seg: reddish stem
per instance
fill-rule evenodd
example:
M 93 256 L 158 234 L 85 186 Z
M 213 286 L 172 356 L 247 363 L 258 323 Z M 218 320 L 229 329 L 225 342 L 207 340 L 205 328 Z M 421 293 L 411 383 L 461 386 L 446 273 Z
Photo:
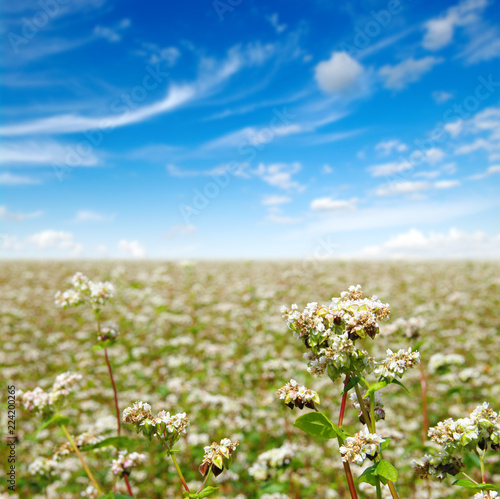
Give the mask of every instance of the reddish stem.
M 353 478 L 349 462 L 343 462 L 343 465 L 350 493 L 352 499 L 358 499 L 357 493 L 355 487 Z M 339 428 L 342 428 L 344 416 L 346 408 L 347 396 L 347 392 L 344 392 L 342 398 L 340 412 L 339 416 L 338 423 Z M 349 381 L 349 376 L 346 375 L 344 383 L 344 391 Z
M 121 429 L 120 412 L 118 402 L 118 397 L 111 366 L 109 360 L 109 359 L 106 347 L 104 350 L 105 354 L 105 358 L 107 365 L 114 393 L 114 399 L 118 428 L 118 436 L 122 435 L 121 434 Z
M 128 478 L 126 474 L 124 474 L 124 478 L 127 488 L 128 492 L 131 497 L 134 497 Z
M 419 364 L 419 368 L 421 376 L 420 376 L 422 395 L 422 414 L 423 418 L 422 439 L 422 444 L 425 444 L 429 428 L 428 415 L 428 410 L 427 387 L 427 383 L 425 375 L 423 368 L 421 364 Z

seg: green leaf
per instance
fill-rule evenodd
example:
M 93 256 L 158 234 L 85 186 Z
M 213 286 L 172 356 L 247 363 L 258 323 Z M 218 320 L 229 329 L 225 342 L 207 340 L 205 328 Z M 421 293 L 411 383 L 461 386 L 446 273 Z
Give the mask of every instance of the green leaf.
M 376 464 L 366 469 L 365 469 L 361 475 L 359 476 L 358 481 L 360 483 L 365 482 L 373 486 L 377 486 L 376 485 L 379 480 L 378 476 L 375 474 L 375 470 L 377 466 Z
M 41 426 L 36 430 L 35 436 L 36 436 L 44 429 L 50 426 L 58 426 L 67 425 L 70 421 L 70 419 L 66 417 L 56 414 L 51 418 L 43 422 Z
M 396 384 L 402 387 L 408 394 L 410 393 L 408 389 L 407 389 L 405 385 L 398 380 L 396 379 L 394 379 L 390 382 Z
M 138 444 L 138 440 L 133 438 L 125 437 L 119 437 L 115 436 L 103 440 L 94 444 L 85 446 L 79 449 L 82 451 L 88 451 L 109 446 L 113 446 L 119 449 L 125 449 L 130 450 L 135 449 Z
M 480 460 L 477 454 L 471 452 L 467 452 L 464 457 L 464 461 L 465 467 L 469 470 L 475 467 L 480 468 Z
M 113 345 L 117 341 L 113 340 L 110 339 L 103 342 L 101 342 L 95 345 L 91 348 L 92 350 L 97 351 L 102 350 L 109 347 Z
M 350 377 L 349 381 L 342 392 L 341 393 L 343 394 L 347 392 L 355 386 L 360 380 L 360 378 L 356 376 L 355 376 L 351 378 Z
M 457 485 L 465 488 L 472 489 L 477 491 L 486 490 L 500 490 L 500 488 L 496 486 L 491 484 L 487 484 L 483 483 L 477 484 L 469 480 L 464 479 L 460 479 L 455 481 L 452 485 Z
M 386 379 L 383 380 L 375 383 L 370 386 L 363 397 L 364 398 L 368 397 L 373 393 L 387 386 L 388 382 Z
M 339 437 L 343 441 L 345 438 L 344 433 L 336 424 L 332 422 L 323 414 L 319 412 L 312 412 L 301 416 L 295 420 L 294 425 L 311 435 L 320 437 L 326 439 L 331 439 Z
M 391 440 L 393 440 L 389 437 L 388 437 L 384 439 L 384 440 L 380 445 L 381 451 L 385 450 L 389 445 Z
M 209 496 L 210 495 L 214 493 L 218 490 L 218 487 L 214 487 L 210 486 L 205 488 L 198 494 L 198 497 L 201 499 Z
M 376 466 L 376 469 L 374 473 L 389 480 L 393 482 L 397 481 L 398 473 L 395 467 L 386 460 L 382 459 Z

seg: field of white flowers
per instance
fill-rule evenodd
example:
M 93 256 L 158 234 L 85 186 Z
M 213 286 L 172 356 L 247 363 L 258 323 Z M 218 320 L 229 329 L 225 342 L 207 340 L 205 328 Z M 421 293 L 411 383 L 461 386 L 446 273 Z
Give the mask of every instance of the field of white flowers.
M 383 457 L 399 469 L 397 484 L 400 498 L 469 498 L 477 492 L 450 485 L 462 475 L 440 481 L 417 478 L 411 461 L 440 448 L 422 436 L 424 421 L 422 372 L 426 380 L 429 427 L 449 418 L 463 418 L 485 401 L 498 413 L 500 409 L 500 263 L 471 263 L 205 262 L 193 263 L 73 262 L 5 262 L 0 265 L 2 400 L 2 434 L 7 436 L 7 385 L 24 392 L 38 386 L 48 391 L 59 374 L 69 371 L 83 376 L 61 412 L 68 420 L 65 426 L 74 437 L 84 434 L 87 444 L 117 435 L 114 395 L 103 350 L 91 348 L 97 344 L 96 316 L 88 306 L 62 309 L 54 304 L 55 291 L 69 289 L 72 276 L 78 271 L 97 281 L 110 281 L 114 286 L 114 297 L 101 310 L 100 323 L 118 326 L 118 340 L 107 349 L 116 385 L 120 412 L 138 400 L 150 404 L 155 412 L 186 413 L 191 425 L 176 445 L 176 457 L 190 490 L 198 490 L 204 480 L 198 469 L 204 458 L 204 447 L 226 438 L 239 442 L 230 468 L 208 482 L 218 489 L 211 498 L 350 498 L 337 441 L 312 437 L 293 425 L 295 418 L 312 409 L 288 409 L 275 392 L 292 379 L 321 395 L 320 410 L 337 422 L 343 389 L 341 378 L 335 384 L 327 377 L 313 377 L 307 370 L 304 345 L 293 336 L 282 316 L 281 305 L 297 304 L 300 311 L 310 302 L 327 303 L 351 285 L 361 284 L 366 294 L 390 304 L 390 318 L 380 322 L 380 332 L 375 340 L 363 340 L 373 357 L 384 358 L 389 347 L 393 351 L 418 345 L 422 368 L 409 369 L 402 380 L 410 393 L 393 383 L 383 390 L 385 418 L 377 421 L 377 433 L 392 440 Z M 16 493 L 18 498 L 60 498 L 97 497 L 77 455 L 71 451 L 61 427 L 53 425 L 37 432 L 43 419 L 16 404 Z M 135 497 L 148 499 L 182 497 L 183 489 L 172 460 L 165 456 L 165 445 L 136 434 L 133 425 L 122 423 L 122 435 L 135 439 L 128 452 L 140 457 L 128 478 Z M 116 478 L 116 449 L 108 446 L 81 453 L 102 489 L 127 495 L 126 481 Z M 500 485 L 500 452 L 488 448 L 484 455 L 486 482 Z M 357 411 L 348 397 L 343 427 L 353 434 L 361 430 Z M 466 454 L 463 471 L 474 480 L 481 482 L 481 471 L 475 455 Z M 360 498 L 376 497 L 375 488 L 366 483 L 356 485 Z M 8 466 L 8 449 L 2 444 L 0 455 L 5 471 Z M 352 464 L 355 483 L 364 469 Z M 392 497 L 385 486 L 382 497 Z M 0 494 L 9 492 L 4 482 Z

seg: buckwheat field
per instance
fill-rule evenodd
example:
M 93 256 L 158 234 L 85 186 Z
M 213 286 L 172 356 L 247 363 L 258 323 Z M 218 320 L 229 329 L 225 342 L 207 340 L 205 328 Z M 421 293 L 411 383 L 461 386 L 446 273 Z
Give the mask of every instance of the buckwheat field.
M 494 498 L 500 485 L 500 263 L 183 262 L 73 262 L 2 263 L 0 267 L 1 304 L 2 428 L 1 464 L 8 473 L 10 449 L 15 448 L 16 492 L 11 492 L 2 476 L 2 497 L 24 498 L 135 497 L 148 499 L 186 497 L 289 499 L 304 498 Z

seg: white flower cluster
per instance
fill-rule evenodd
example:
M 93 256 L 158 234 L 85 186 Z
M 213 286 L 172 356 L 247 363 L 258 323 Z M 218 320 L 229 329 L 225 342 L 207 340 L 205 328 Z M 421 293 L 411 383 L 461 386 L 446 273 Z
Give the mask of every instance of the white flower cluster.
M 95 433 L 91 432 L 86 432 L 73 437 L 73 440 L 77 448 L 85 447 L 86 446 L 95 444 L 103 440 L 103 438 Z M 57 460 L 62 456 L 68 455 L 74 452 L 73 446 L 68 442 L 66 442 L 57 447 L 53 454 L 52 459 Z
M 248 472 L 253 479 L 260 481 L 265 481 L 276 476 L 279 472 L 290 464 L 295 455 L 295 449 L 290 443 L 284 443 L 281 447 L 269 450 L 259 455 L 255 463 L 249 468 Z
M 443 447 L 443 451 L 435 455 L 425 455 L 422 460 L 413 462 L 417 476 L 424 478 L 429 476 L 433 476 L 441 480 L 448 474 L 456 475 L 463 466 L 461 455 L 465 452 L 474 452 L 478 447 L 485 451 L 490 449 L 496 451 L 500 450 L 500 415 L 492 410 L 486 401 L 470 413 L 469 417 L 456 420 L 448 419 L 429 429 L 429 436 L 431 440 Z
M 28 410 L 33 410 L 46 415 L 51 413 L 60 407 L 66 396 L 73 391 L 77 382 L 82 379 L 81 375 L 69 372 L 65 372 L 57 376 L 51 390 L 47 392 L 41 388 L 37 387 L 31 391 L 24 392 L 19 391 L 17 395 L 17 400 Z
M 357 349 L 354 343 L 357 339 L 369 336 L 373 339 L 379 331 L 378 320 L 387 318 L 390 312 L 388 304 L 384 304 L 375 296 L 368 298 L 363 298 L 361 286 L 357 285 L 342 293 L 340 298 L 333 298 L 329 305 L 319 306 L 317 302 L 308 303 L 303 312 L 299 312 L 296 303 L 289 309 L 282 307 L 283 317 L 296 338 L 301 339 L 309 350 L 304 356 L 308 363 L 308 370 L 312 375 L 321 376 L 327 371 L 329 375 L 333 380 L 343 374 L 348 374 L 352 372 L 371 371 L 373 367 L 373 361 L 366 351 Z
M 400 349 L 396 354 L 389 349 L 387 351 L 387 358 L 380 362 L 375 369 L 375 373 L 391 381 L 397 377 L 397 376 L 401 378 L 405 371 L 419 364 L 420 362 L 420 354 L 418 351 L 412 352 L 411 346 L 407 351 Z
M 451 366 L 461 366 L 465 364 L 465 357 L 459 354 L 448 354 L 436 353 L 430 357 L 428 365 L 429 371 L 433 374 L 437 372 L 442 371 Z
M 109 282 L 94 282 L 90 280 L 86 276 L 78 271 L 72 278 L 73 288 L 63 292 L 59 291 L 55 294 L 55 305 L 65 308 L 69 306 L 77 306 L 87 301 L 96 306 L 104 305 L 107 301 L 113 297 L 114 293 L 114 286 Z
M 276 391 L 279 399 L 284 401 L 285 404 L 292 409 L 295 407 L 301 409 L 305 406 L 314 410 L 316 404 L 320 404 L 320 399 L 318 393 L 312 390 L 308 389 L 303 385 L 299 385 L 295 380 L 291 379 L 288 383 Z
M 129 475 L 132 469 L 136 467 L 145 461 L 146 455 L 135 452 L 128 454 L 128 450 L 123 450 L 118 452 L 118 457 L 112 461 L 111 469 L 114 475 L 118 475 L 120 478 L 124 475 Z
M 38 475 L 47 478 L 55 477 L 59 475 L 62 469 L 60 463 L 55 460 L 47 458 L 42 457 L 38 457 L 28 466 L 28 470 L 29 474 L 34 475 Z
M 80 496 L 89 499 L 97 499 L 101 496 L 100 495 L 93 485 L 89 485 L 84 491 L 80 492 Z
M 411 464 L 414 467 L 415 473 L 419 478 L 425 479 L 430 477 L 443 481 L 447 474 L 454 476 L 460 472 L 464 465 L 461 459 L 451 455 L 446 452 L 440 452 L 435 455 L 426 455 L 420 460 L 413 460 Z
M 494 491 L 481 491 L 474 495 L 472 499 L 493 499 L 497 497 L 498 497 L 498 492 Z
M 358 464 L 360 466 L 362 465 L 367 456 L 374 457 L 380 452 L 380 445 L 384 440 L 381 435 L 374 433 L 369 433 L 367 430 L 356 433 L 353 437 L 347 437 L 346 441 L 340 448 L 340 452 L 342 457 L 342 461 Z
M 204 446 L 204 457 L 202 463 L 199 468 L 200 473 L 205 477 L 211 469 L 216 478 L 225 469 L 229 467 L 231 456 L 239 444 L 239 441 L 232 442 L 229 438 L 225 438 L 220 441 L 220 443 L 214 442 L 209 446 Z
M 474 450 L 477 446 L 484 448 L 489 444 L 495 448 L 500 446 L 500 416 L 490 408 L 488 403 L 484 402 L 471 413 L 468 418 L 463 418 L 456 420 L 448 419 L 429 429 L 429 437 L 435 442 L 443 446 L 447 452 L 451 452 L 465 450 Z
M 138 433 L 142 432 L 149 439 L 155 437 L 166 447 L 171 450 L 182 434 L 186 434 L 190 423 L 185 413 L 180 413 L 173 415 L 163 410 L 159 412 L 156 416 L 153 415 L 150 404 L 138 401 L 131 407 L 124 409 L 122 417 L 123 422 L 135 425 Z

